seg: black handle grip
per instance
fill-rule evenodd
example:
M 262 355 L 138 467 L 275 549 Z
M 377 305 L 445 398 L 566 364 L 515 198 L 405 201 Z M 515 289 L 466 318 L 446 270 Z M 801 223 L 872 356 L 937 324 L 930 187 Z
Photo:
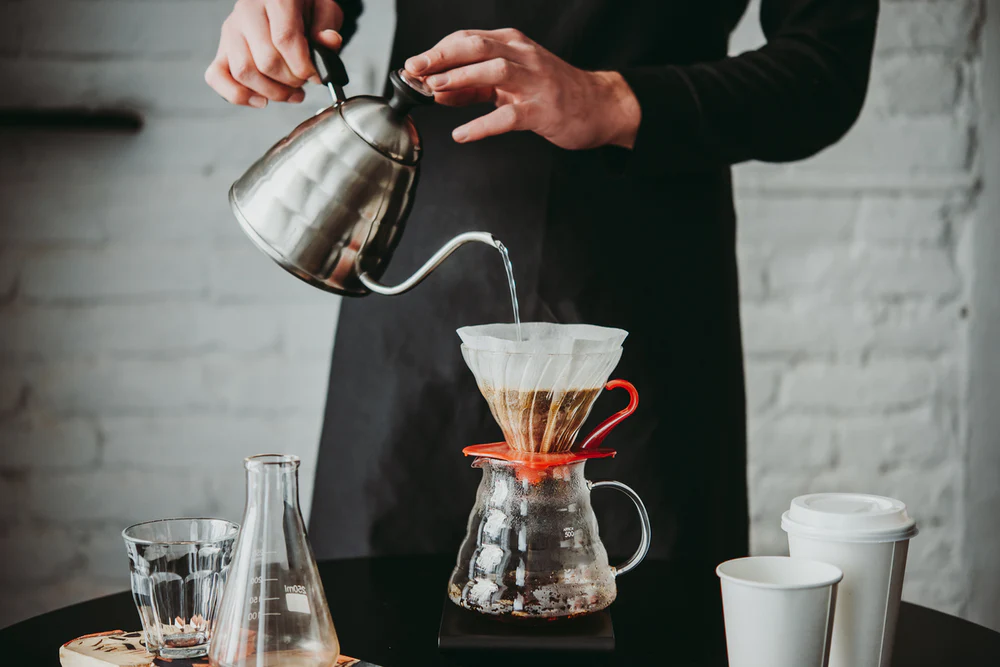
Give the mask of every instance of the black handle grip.
M 323 84 L 331 84 L 338 87 L 345 87 L 349 82 L 349 78 L 345 67 L 338 53 L 320 44 L 315 43 L 311 46 L 321 60 L 325 71 L 321 79 Z

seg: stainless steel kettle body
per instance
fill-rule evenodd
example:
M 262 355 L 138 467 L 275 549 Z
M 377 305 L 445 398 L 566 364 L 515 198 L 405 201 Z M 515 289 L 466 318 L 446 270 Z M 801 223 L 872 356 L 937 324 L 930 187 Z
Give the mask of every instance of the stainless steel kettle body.
M 315 286 L 341 295 L 362 296 L 370 293 L 399 294 L 413 288 L 459 246 L 472 241 L 498 245 L 492 234 L 471 232 L 452 238 L 407 281 L 392 287 L 379 282 L 398 243 L 411 207 L 418 178 L 421 147 L 419 132 L 407 112 L 413 105 L 433 102 L 431 91 L 401 70 L 389 76 L 395 92 L 390 100 L 365 95 L 344 100 L 341 88 L 348 80 L 337 55 L 323 52 L 328 84 L 335 93 L 335 104 L 299 125 L 293 132 L 273 146 L 235 182 L 229 192 L 230 206 L 246 234 L 259 248 L 290 273 Z

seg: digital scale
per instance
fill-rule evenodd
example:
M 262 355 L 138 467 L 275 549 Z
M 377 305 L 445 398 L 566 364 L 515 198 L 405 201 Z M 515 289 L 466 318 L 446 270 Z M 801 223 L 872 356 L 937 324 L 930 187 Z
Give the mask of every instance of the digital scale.
M 615 635 L 610 611 L 604 610 L 577 618 L 529 622 L 505 621 L 464 609 L 447 599 L 444 603 L 438 640 L 439 650 L 446 652 L 526 652 L 555 654 L 562 653 L 612 653 L 615 648 Z

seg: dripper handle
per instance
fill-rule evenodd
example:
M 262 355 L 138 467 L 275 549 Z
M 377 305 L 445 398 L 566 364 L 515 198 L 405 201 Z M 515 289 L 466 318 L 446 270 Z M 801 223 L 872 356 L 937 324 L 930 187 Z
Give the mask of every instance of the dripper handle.
M 346 99 L 342 88 L 349 83 L 349 78 L 342 60 L 337 52 L 319 43 L 312 43 L 313 52 L 318 55 L 323 64 L 325 71 L 321 78 L 322 83 L 330 89 L 335 102 L 343 101 Z
M 606 389 L 625 388 L 629 394 L 630 400 L 626 408 L 610 416 L 595 428 L 576 449 L 583 450 L 598 447 L 612 430 L 622 421 L 633 413 L 638 406 L 638 393 L 635 387 L 630 382 L 620 379 L 610 380 L 605 386 Z

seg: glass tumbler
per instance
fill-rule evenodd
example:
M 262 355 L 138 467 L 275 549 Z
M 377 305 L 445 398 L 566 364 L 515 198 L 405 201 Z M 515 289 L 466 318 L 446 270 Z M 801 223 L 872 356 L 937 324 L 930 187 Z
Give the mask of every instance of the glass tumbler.
M 204 518 L 178 518 L 151 521 L 132 525 L 122 532 L 130 560 L 131 587 L 146 638 L 147 650 L 168 659 L 200 657 L 207 654 L 214 619 L 223 591 L 239 526 L 229 521 Z

